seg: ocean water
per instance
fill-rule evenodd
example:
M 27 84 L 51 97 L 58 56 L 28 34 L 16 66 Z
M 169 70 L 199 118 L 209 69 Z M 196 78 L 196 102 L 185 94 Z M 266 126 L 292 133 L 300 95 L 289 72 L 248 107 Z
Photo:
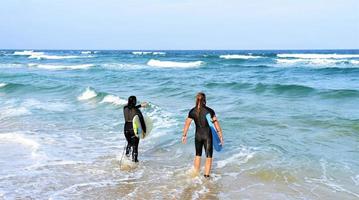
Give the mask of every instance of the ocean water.
M 291 51 L 94 51 L 0 50 L 0 199 L 209 199 L 359 199 L 359 50 Z M 207 94 L 207 104 L 215 110 L 224 132 L 225 144 L 222 152 L 215 152 L 211 180 L 203 179 L 203 171 L 197 176 L 192 170 L 194 151 L 194 125 L 190 128 L 188 142 L 185 146 L 180 142 L 184 121 L 190 108 L 194 106 L 195 94 L 201 90 Z M 121 160 L 125 139 L 123 133 L 123 116 L 122 109 L 129 95 L 137 95 L 139 102 L 148 101 L 150 106 L 142 111 L 154 120 L 154 129 L 148 138 L 140 141 L 139 152 L 140 163 L 136 165 L 125 159 Z

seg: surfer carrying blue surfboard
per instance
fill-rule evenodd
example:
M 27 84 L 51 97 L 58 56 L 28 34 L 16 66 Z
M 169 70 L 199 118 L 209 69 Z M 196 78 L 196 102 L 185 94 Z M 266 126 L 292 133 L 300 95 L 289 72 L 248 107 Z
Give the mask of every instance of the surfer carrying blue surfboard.
M 214 134 L 218 134 L 220 149 L 224 143 L 223 139 L 222 130 L 220 126 L 216 116 L 214 110 L 206 106 L 206 97 L 204 93 L 201 92 L 196 95 L 196 106 L 191 109 L 185 122 L 185 125 L 183 131 L 182 139 L 182 143 L 185 144 L 187 140 L 187 133 L 191 123 L 193 119 L 196 126 L 195 141 L 195 145 L 196 153 L 194 161 L 194 168 L 198 174 L 200 169 L 200 165 L 202 153 L 202 150 L 204 147 L 206 156 L 205 171 L 204 175 L 207 179 L 209 177 L 212 165 L 213 145 L 214 140 L 212 131 L 210 126 L 213 122 L 216 133 Z M 208 117 L 211 121 L 209 123 L 207 120 Z M 216 147 L 217 152 L 219 151 Z
M 137 102 L 137 100 L 135 96 L 130 96 L 128 99 L 128 104 L 123 108 L 125 121 L 124 130 L 124 134 L 126 138 L 127 142 L 126 151 L 126 156 L 130 157 L 130 152 L 132 147 L 132 161 L 134 162 L 138 162 L 138 153 L 139 137 L 136 137 L 133 129 L 133 125 L 132 121 L 136 115 L 138 116 L 140 121 L 141 125 L 143 131 L 146 132 L 146 126 L 143 115 L 139 109 L 141 107 L 146 107 L 147 103 L 146 102 L 142 103 L 141 104 L 136 106 Z

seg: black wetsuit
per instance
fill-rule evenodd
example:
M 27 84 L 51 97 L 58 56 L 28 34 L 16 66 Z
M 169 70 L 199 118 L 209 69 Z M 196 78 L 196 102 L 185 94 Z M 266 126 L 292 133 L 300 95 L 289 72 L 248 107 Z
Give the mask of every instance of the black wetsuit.
M 192 108 L 188 114 L 188 118 L 192 118 L 195 122 L 196 128 L 195 140 L 196 156 L 201 156 L 203 147 L 204 147 L 207 159 L 208 158 L 212 158 L 213 150 L 212 135 L 211 130 L 208 123 L 206 119 L 206 114 L 210 114 L 212 119 L 215 115 L 215 113 L 211 108 L 204 106 L 205 107 L 201 107 L 199 113 L 197 113 L 197 108 Z
M 125 124 L 124 127 L 124 134 L 127 140 L 126 155 L 129 156 L 129 154 L 131 147 L 133 148 L 132 155 L 132 157 L 133 161 L 137 162 L 139 138 L 135 136 L 133 128 L 132 119 L 138 114 L 141 125 L 143 131 L 146 132 L 146 127 L 143 116 L 140 110 L 138 109 L 142 106 L 139 105 L 134 107 L 125 106 L 123 111 L 124 111 Z

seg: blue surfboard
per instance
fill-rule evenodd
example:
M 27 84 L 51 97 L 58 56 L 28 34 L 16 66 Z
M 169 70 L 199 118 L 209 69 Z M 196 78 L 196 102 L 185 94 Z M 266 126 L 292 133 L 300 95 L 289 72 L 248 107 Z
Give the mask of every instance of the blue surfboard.
M 217 152 L 221 151 L 222 147 L 222 145 L 220 141 L 220 139 L 212 121 L 210 114 L 207 114 L 206 117 L 208 123 L 210 127 L 212 134 L 213 147 L 214 147 Z

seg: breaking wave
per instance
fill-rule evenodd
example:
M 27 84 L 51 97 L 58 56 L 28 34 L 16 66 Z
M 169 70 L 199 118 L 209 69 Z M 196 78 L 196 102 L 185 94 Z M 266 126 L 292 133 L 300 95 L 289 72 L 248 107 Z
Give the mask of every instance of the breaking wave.
M 147 65 L 154 67 L 167 68 L 189 68 L 202 66 L 201 65 L 205 62 L 201 61 L 183 62 L 167 61 L 163 61 L 152 59 L 151 60 L 147 62 Z
M 231 54 L 233 55 L 221 55 L 218 57 L 225 59 L 254 59 L 263 58 L 260 56 L 244 55 Z

